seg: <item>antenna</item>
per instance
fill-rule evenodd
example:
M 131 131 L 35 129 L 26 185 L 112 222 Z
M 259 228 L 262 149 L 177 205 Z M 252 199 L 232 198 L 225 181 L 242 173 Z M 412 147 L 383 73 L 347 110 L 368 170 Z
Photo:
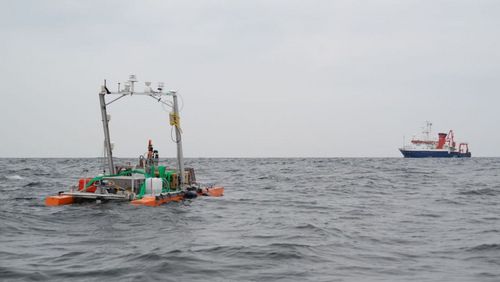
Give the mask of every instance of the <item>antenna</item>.
M 129 77 L 128 83 L 129 82 L 130 84 L 130 92 L 134 92 L 134 86 L 135 82 L 137 82 L 138 81 L 136 77 L 136 75 L 132 74 Z
M 125 92 L 129 92 L 131 88 L 131 86 L 130 82 L 124 82 L 124 90 Z
M 157 90 L 160 92 L 162 91 L 164 87 L 164 83 L 162 82 L 158 82 Z
M 147 81 L 146 83 L 145 81 L 145 91 L 143 92 L 147 93 L 151 93 L 154 92 L 152 88 L 151 87 L 151 82 Z
M 426 121 L 426 127 L 424 131 L 422 132 L 425 134 L 426 140 L 430 140 L 430 136 L 432 129 L 432 123 L 430 121 Z

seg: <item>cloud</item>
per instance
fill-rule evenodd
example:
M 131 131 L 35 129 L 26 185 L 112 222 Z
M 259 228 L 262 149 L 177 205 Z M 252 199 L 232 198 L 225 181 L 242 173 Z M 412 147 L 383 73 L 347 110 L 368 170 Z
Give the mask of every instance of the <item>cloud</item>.
M 183 115 L 187 156 L 397 156 L 402 137 L 414 134 L 425 120 L 433 120 L 436 128 L 442 130 L 455 129 L 458 138 L 468 140 L 475 155 L 495 156 L 500 154 L 500 149 L 490 145 L 500 142 L 500 134 L 491 131 L 499 121 L 495 107 L 500 99 L 496 93 L 500 62 L 498 29 L 500 5 L 494 1 L 153 1 L 13 1 L 2 4 L 0 32 L 2 37 L 0 74 L 3 82 L 3 101 L 0 105 L 1 131 L 7 133 L 0 148 L 0 156 L 96 156 L 102 152 L 102 136 L 97 95 L 102 79 L 108 79 L 111 88 L 134 72 L 141 80 L 163 81 L 171 88 L 179 89 L 186 103 Z M 149 138 L 154 136 L 165 155 L 174 155 L 166 114 L 154 102 L 132 99 L 111 107 L 113 138 L 117 144 L 116 155 L 136 156 Z

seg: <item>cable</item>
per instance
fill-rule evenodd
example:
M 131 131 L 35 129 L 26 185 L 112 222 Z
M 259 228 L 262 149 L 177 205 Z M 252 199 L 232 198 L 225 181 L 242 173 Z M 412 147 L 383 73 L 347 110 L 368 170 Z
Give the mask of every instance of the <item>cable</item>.
M 175 139 L 173 133 L 174 127 L 177 131 L 178 129 L 174 126 L 172 126 L 171 129 L 171 139 L 173 142 L 178 144 L 181 140 L 181 138 L 182 138 L 180 134 L 179 133 L 180 138 L 177 140 L 176 136 Z
M 167 105 L 172 108 L 173 106 L 169 104 L 165 103 L 161 103 L 162 108 L 165 112 L 169 113 L 171 111 L 166 108 Z

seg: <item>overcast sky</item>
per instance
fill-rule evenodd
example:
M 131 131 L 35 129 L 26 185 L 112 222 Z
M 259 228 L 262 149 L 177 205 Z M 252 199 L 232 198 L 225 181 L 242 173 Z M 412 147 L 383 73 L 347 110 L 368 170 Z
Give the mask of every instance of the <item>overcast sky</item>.
M 397 157 L 405 135 L 407 139 L 420 131 L 426 120 L 433 121 L 435 132 L 454 129 L 457 141 L 469 141 L 473 156 L 500 156 L 500 91 L 500 1 L 421 1 L 310 1 L 234 1 L 0 1 L 0 77 L 1 81 L 0 124 L 0 157 L 93 157 L 102 155 L 103 137 L 98 95 L 103 78 L 111 89 L 134 73 L 140 81 L 164 81 L 169 89 L 176 89 L 182 94 L 184 103 L 181 119 L 184 132 L 185 155 L 189 157 Z M 111 133 L 116 156 L 134 157 L 145 152 L 148 138 L 152 138 L 162 157 L 175 156 L 175 145 L 171 142 L 168 115 L 154 100 L 143 97 L 131 97 L 110 105 Z

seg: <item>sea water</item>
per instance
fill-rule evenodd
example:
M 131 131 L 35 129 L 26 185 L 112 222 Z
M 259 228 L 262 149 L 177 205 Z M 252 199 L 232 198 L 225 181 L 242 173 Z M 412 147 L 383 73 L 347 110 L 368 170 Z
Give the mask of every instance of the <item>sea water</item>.
M 187 159 L 186 166 L 195 168 L 198 182 L 225 185 L 225 196 L 220 198 L 207 197 L 155 207 L 134 206 L 128 203 L 93 203 L 54 207 L 44 207 L 44 197 L 67 189 L 81 177 L 90 177 L 101 172 L 99 159 L 0 159 L 0 280 L 101 281 L 138 281 L 151 280 L 174 281 L 500 281 L 500 158 L 447 159 L 359 158 L 295 158 L 265 159 Z M 174 160 L 167 160 L 167 165 L 174 166 Z

